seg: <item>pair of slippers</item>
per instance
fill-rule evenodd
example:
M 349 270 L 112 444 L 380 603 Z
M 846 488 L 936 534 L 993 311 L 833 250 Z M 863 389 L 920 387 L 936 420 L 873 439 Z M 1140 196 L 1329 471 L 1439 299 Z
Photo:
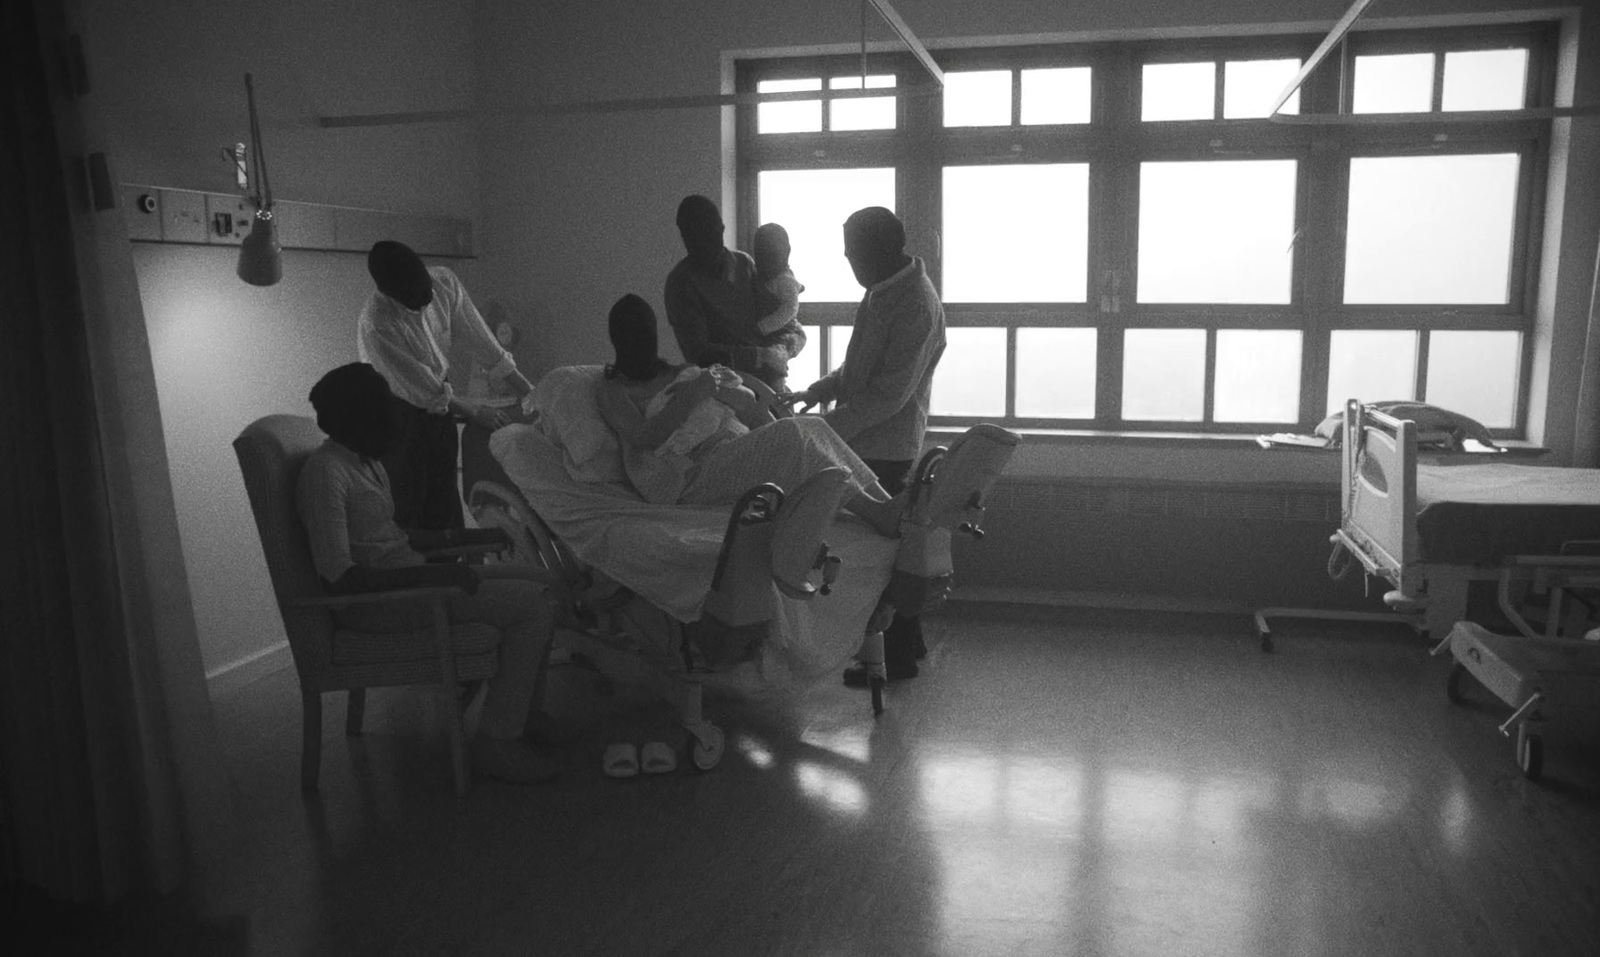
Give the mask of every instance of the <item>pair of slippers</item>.
M 603 771 L 609 777 L 620 779 L 636 777 L 641 772 L 648 774 L 664 774 L 676 771 L 677 761 L 675 751 L 665 742 L 652 741 L 645 744 L 641 750 L 631 743 L 621 742 L 609 744 L 603 755 Z

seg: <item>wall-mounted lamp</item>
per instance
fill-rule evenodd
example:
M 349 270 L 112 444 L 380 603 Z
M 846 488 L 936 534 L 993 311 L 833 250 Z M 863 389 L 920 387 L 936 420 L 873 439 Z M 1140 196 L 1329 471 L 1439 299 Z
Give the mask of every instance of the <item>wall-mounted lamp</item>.
M 238 276 L 247 283 L 258 286 L 269 286 L 277 283 L 282 277 L 282 262 L 281 247 L 277 239 L 267 170 L 253 90 L 252 76 L 247 72 L 245 79 L 248 100 L 251 147 L 256 160 L 256 191 L 252 198 L 256 209 L 253 219 L 251 231 L 242 242 L 237 270 Z

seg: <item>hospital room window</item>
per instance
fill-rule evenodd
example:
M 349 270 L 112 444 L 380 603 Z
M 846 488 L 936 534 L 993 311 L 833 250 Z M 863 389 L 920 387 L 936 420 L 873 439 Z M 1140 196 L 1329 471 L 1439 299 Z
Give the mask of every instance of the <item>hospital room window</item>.
M 945 302 L 1085 302 L 1088 228 L 1088 164 L 1070 164 L 945 167 L 943 171 L 942 296 Z
M 995 328 L 946 327 L 947 347 L 935 373 L 930 410 L 933 415 L 1001 417 L 1006 414 L 1006 329 Z
M 1153 162 L 1142 163 L 1139 182 L 1138 299 L 1141 303 L 1289 303 L 1295 230 L 1296 162 L 1292 160 L 1249 160 L 1245 161 Z
M 1016 415 L 1029 418 L 1094 419 L 1095 413 L 1098 335 L 1094 328 L 1025 327 L 1016 329 Z
M 1309 430 L 1349 398 L 1426 400 L 1474 416 L 1505 439 L 1524 436 L 1544 228 L 1541 210 L 1553 121 L 1504 111 L 1553 105 L 1558 25 L 1553 22 L 1468 27 L 1359 29 L 1271 116 L 1272 104 L 1323 39 L 1323 33 L 1070 42 L 937 49 L 943 86 L 904 50 L 735 61 L 736 89 L 801 88 L 803 105 L 767 116 L 754 104 L 735 111 L 739 246 L 766 220 L 788 226 L 811 346 L 792 366 L 795 380 L 840 363 L 862 293 L 843 258 L 841 224 L 853 209 L 876 204 L 896 210 L 944 303 L 949 344 L 935 378 L 931 422 L 952 428 L 984 420 L 1039 430 L 1245 434 Z M 860 88 L 862 74 L 873 97 L 840 99 L 835 94 Z
M 897 97 L 891 93 L 885 96 L 833 97 L 822 93 L 824 83 L 819 76 L 762 80 L 756 86 L 757 93 L 790 93 L 819 91 L 819 97 L 759 103 L 756 111 L 758 132 L 765 135 L 778 134 L 891 130 L 897 126 Z M 864 77 L 857 75 L 835 75 L 828 78 L 827 91 L 892 90 L 898 85 L 894 74 L 870 74 Z
M 1515 152 L 1448 156 L 1355 157 L 1350 163 L 1345 252 L 1344 302 L 1364 304 L 1504 304 L 1509 299 L 1520 158 Z

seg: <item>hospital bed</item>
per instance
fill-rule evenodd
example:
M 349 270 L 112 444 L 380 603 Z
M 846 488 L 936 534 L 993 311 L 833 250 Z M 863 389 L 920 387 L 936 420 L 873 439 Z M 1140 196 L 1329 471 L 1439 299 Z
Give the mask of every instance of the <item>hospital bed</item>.
M 1367 572 L 1392 584 L 1383 601 L 1394 610 L 1411 616 L 1422 630 L 1436 637 L 1446 634 L 1456 622 L 1465 618 L 1469 583 L 1497 581 L 1510 556 L 1557 555 L 1568 540 L 1600 539 L 1600 470 L 1493 463 L 1481 465 L 1419 465 L 1414 423 L 1377 412 L 1354 400 L 1347 404 L 1341 447 L 1341 524 L 1331 541 L 1354 556 Z
M 979 427 L 972 442 L 931 450 L 914 473 L 917 504 L 901 540 L 888 539 L 837 508 L 844 491 L 841 470 L 828 470 L 796 490 L 757 485 L 730 508 L 649 505 L 627 486 L 614 437 L 599 418 L 592 395 L 601 370 L 594 366 L 557 369 L 542 378 L 536 390 L 537 419 L 530 425 L 511 425 L 496 432 L 489 447 L 515 488 L 479 482 L 469 496 L 477 522 L 506 528 L 525 556 L 561 572 L 570 585 L 570 615 L 557 640 L 609 677 L 645 687 L 673 705 L 693 740 L 690 754 L 696 766 L 707 770 L 720 760 L 724 735 L 703 716 L 704 694 L 750 696 L 800 688 L 860 656 L 876 673 L 871 689 L 874 714 L 883 709 L 882 629 L 896 607 L 912 612 L 941 600 L 950 587 L 949 536 L 955 530 L 981 537 L 982 499 L 1019 439 L 993 426 Z M 774 576 L 772 554 L 800 554 L 803 575 Z M 977 473 L 952 462 L 982 459 Z
M 1446 688 L 1451 701 L 1460 701 L 1462 680 L 1469 673 L 1514 710 L 1499 729 L 1506 735 L 1516 732 L 1516 760 L 1526 776 L 1537 780 L 1542 770 L 1541 724 L 1552 675 L 1600 677 L 1600 641 L 1579 638 L 1563 599 L 1600 588 L 1600 561 L 1587 546 L 1600 539 L 1600 470 L 1503 464 L 1436 466 L 1418 464 L 1415 424 L 1377 412 L 1353 400 L 1346 407 L 1341 454 L 1341 524 L 1332 541 L 1353 555 L 1368 572 L 1394 585 L 1383 600 L 1439 641 L 1432 653 L 1450 653 L 1454 660 Z M 1467 592 L 1472 581 L 1495 582 L 1499 610 L 1517 633 L 1505 636 L 1467 619 Z M 1529 596 L 1546 596 L 1545 624 L 1540 630 L 1524 616 Z

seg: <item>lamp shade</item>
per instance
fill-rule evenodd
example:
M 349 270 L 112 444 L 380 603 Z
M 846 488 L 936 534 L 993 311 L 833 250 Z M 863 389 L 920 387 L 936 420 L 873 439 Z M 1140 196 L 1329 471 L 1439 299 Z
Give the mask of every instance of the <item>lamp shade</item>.
M 258 286 L 270 286 L 276 284 L 282 277 L 282 256 L 271 209 L 257 211 L 254 216 L 251 231 L 242 242 L 237 270 L 238 276 L 247 283 Z

